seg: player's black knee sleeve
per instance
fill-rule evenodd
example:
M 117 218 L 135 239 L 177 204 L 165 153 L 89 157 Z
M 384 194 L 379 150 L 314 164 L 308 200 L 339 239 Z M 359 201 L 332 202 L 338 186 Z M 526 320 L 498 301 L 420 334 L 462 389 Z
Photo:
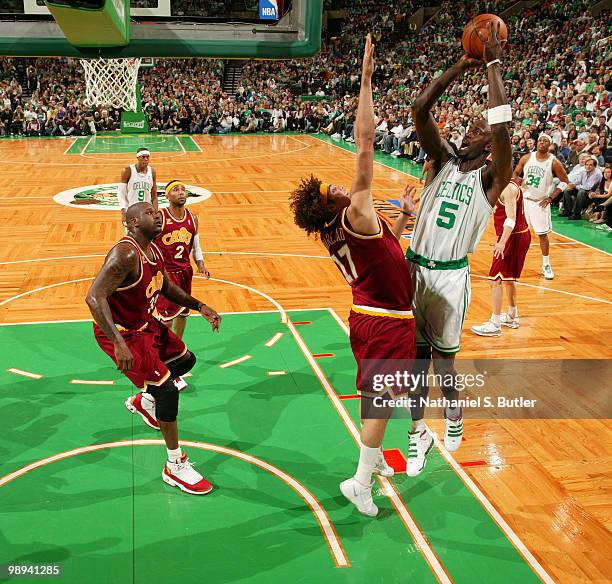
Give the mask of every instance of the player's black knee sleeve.
M 168 364 L 168 367 L 171 373 L 172 378 L 174 379 L 179 376 L 183 375 L 191 370 L 194 366 L 196 362 L 196 358 L 194 354 L 188 351 L 182 358 L 173 363 Z
M 149 387 L 148 392 L 155 398 L 156 404 L 156 409 L 155 411 L 157 420 L 165 422 L 173 422 L 176 420 L 178 413 L 179 392 L 172 378 L 170 378 L 158 387 Z

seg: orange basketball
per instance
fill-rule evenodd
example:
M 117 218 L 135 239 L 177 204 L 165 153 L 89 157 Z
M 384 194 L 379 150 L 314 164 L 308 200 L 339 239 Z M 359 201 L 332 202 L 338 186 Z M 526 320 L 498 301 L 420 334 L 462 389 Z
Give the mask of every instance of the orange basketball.
M 500 37 L 504 44 L 508 37 L 508 33 L 507 26 L 501 18 L 493 14 L 483 14 L 475 17 L 467 24 L 463 32 L 462 39 L 463 48 L 466 54 L 472 58 L 483 59 L 483 45 L 477 33 L 477 29 L 485 39 L 488 38 L 488 26 L 489 22 L 500 23 Z

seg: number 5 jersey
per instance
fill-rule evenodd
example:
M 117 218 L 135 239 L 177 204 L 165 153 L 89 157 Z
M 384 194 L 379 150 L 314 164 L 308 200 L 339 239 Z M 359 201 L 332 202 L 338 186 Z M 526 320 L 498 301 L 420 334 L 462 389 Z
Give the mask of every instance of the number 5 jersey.
M 463 172 L 459 170 L 460 159 L 452 157 L 442 168 L 433 180 L 423 189 L 415 227 L 407 257 L 412 261 L 435 268 L 436 264 L 463 260 L 468 253 L 472 253 L 480 240 L 493 210 L 482 184 L 481 176 L 485 166 L 469 172 Z

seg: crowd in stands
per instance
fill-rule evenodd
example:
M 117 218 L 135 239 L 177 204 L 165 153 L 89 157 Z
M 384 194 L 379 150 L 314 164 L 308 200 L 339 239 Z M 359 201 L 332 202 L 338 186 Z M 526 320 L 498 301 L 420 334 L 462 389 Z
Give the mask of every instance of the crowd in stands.
M 353 141 L 363 42 L 366 32 L 372 32 L 377 47 L 375 76 L 376 146 L 392 156 L 424 161 L 411 118 L 411 103 L 418 93 L 462 55 L 461 32 L 472 16 L 485 12 L 499 13 L 514 2 L 510 0 L 472 1 L 443 0 L 440 10 L 418 33 L 409 27 L 409 18 L 424 3 L 417 0 L 353 0 L 344 3 L 345 17 L 338 37 L 327 35 L 321 53 L 312 59 L 285 61 L 249 61 L 243 69 L 242 83 L 233 95 L 222 91 L 223 61 L 206 60 L 158 60 L 154 69 L 141 69 L 142 104 L 152 130 L 165 133 L 300 132 L 324 133 L 336 140 Z M 583 215 L 595 193 L 610 201 L 610 172 L 602 169 L 612 163 L 612 114 L 610 107 L 612 84 L 608 66 L 611 54 L 609 11 L 593 18 L 588 0 L 546 0 L 508 19 L 509 39 L 503 65 L 506 89 L 513 108 L 512 143 L 515 163 L 524 154 L 534 150 L 539 135 L 544 131 L 552 137 L 551 149 L 571 173 L 583 175 L 586 154 L 596 167 L 587 171 L 586 183 L 579 182 L 564 198 L 562 212 L 574 217 Z M 0 59 L 0 134 L 66 135 L 118 129 L 120 112 L 109 108 L 88 108 L 83 104 L 84 88 L 82 72 L 76 61 L 52 59 Z M 444 137 L 458 149 L 471 120 L 486 110 L 488 89 L 485 67 L 457 80 L 432 112 Z M 595 221 L 602 221 L 600 211 L 587 213 Z M 338 8 L 338 0 L 331 0 L 332 8 Z

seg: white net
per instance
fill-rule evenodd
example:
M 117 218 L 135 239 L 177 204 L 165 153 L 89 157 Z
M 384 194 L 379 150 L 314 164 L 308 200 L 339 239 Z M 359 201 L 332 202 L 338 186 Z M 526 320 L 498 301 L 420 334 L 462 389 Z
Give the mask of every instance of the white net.
M 137 108 L 137 85 L 138 71 L 141 63 L 141 59 L 94 59 L 88 60 L 82 59 L 81 64 L 85 70 L 86 90 L 85 105 L 92 106 L 104 105 L 135 112 Z

